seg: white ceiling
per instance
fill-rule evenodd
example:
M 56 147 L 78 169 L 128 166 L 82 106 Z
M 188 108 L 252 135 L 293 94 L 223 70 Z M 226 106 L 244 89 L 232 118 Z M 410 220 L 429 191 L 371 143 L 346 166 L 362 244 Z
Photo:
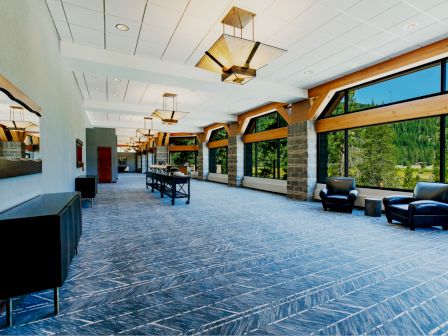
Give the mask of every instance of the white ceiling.
M 143 117 L 161 105 L 161 95 L 167 91 L 178 93 L 179 109 L 191 113 L 176 126 L 156 125 L 162 131 L 181 131 L 194 132 L 213 122 L 227 122 L 235 119 L 234 115 L 271 101 L 293 102 L 306 97 L 308 88 L 350 72 L 423 46 L 448 36 L 448 0 L 206 0 L 103 0 L 88 0 L 46 0 L 61 39 L 61 52 L 73 70 L 83 96 L 90 121 L 96 126 L 132 129 L 143 123 Z M 220 21 L 233 5 L 255 12 L 255 39 L 288 50 L 284 55 L 258 71 L 257 78 L 241 88 L 221 83 L 218 75 L 195 68 L 195 64 L 222 32 Z M 128 25 L 130 30 L 123 33 L 114 27 L 118 22 Z

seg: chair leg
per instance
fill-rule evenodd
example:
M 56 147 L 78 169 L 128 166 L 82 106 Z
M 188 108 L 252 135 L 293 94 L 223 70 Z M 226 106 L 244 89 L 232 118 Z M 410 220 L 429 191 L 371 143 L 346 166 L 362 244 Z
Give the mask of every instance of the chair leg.
M 442 228 L 444 231 L 448 231 L 448 226 L 442 226 Z
M 56 287 L 54 289 L 54 311 L 55 315 L 58 315 L 59 313 L 59 304 L 60 300 L 59 295 L 59 289 L 60 288 Z

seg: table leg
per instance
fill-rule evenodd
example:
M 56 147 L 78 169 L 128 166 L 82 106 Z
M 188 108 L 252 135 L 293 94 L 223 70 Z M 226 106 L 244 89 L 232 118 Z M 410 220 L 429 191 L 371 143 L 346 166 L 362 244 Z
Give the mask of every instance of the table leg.
M 12 298 L 8 298 L 6 302 L 6 322 L 7 326 L 11 326 L 13 325 L 12 310 L 13 305 L 12 302 Z
M 60 288 L 56 287 L 54 289 L 54 309 L 55 315 L 58 315 L 59 313 L 59 300 L 60 302 L 59 293 L 59 289 Z
M 174 181 L 171 183 L 172 187 L 172 203 L 173 207 L 175 205 L 176 191 L 176 182 Z
M 187 188 L 188 192 L 188 196 L 186 204 L 189 204 L 190 202 L 190 179 L 188 179 L 188 190 Z

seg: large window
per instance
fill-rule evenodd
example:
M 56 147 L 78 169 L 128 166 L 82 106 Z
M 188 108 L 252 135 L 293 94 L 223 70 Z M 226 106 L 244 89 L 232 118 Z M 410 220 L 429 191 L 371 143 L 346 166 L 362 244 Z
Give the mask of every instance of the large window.
M 273 112 L 268 114 L 252 119 L 249 124 L 247 129 L 246 134 L 252 133 L 256 133 L 270 130 L 275 129 L 282 127 L 286 127 L 287 123 L 283 117 L 277 112 Z
M 216 141 L 223 140 L 228 138 L 228 135 L 225 129 L 226 128 L 218 128 L 220 129 L 216 129 L 211 132 L 210 139 L 209 141 Z
M 197 164 L 197 151 L 180 151 L 178 152 L 170 152 L 170 162 L 171 164 L 179 167 L 180 166 L 185 166 L 194 167 L 196 170 Z
M 336 116 L 344 113 L 348 113 L 401 102 L 444 93 L 443 84 L 447 75 L 446 71 L 446 61 L 444 60 L 420 67 L 366 84 L 336 93 L 331 102 L 323 113 L 322 118 Z
M 209 172 L 212 173 L 222 174 L 226 174 L 228 173 L 227 162 L 228 153 L 228 148 L 226 147 L 221 147 L 217 148 L 213 148 L 209 150 Z
M 245 148 L 245 175 L 250 176 L 263 178 L 280 179 L 287 180 L 287 163 L 288 159 L 287 150 L 287 138 L 283 139 L 275 139 L 250 143 L 246 143 Z M 274 112 L 255 118 L 251 120 L 246 131 L 246 134 L 258 133 L 280 128 L 286 127 L 287 123 L 281 115 L 277 112 Z
M 274 139 L 276 140 L 271 140 L 245 144 L 245 175 L 250 176 L 264 178 L 282 179 L 287 180 L 287 164 L 288 160 L 287 149 L 287 139 Z
M 412 190 L 418 181 L 439 181 L 445 179 L 440 168 L 446 164 L 441 164 L 441 137 L 445 138 L 445 134 L 442 134 L 440 125 L 444 123 L 444 116 L 398 122 L 381 125 L 363 127 L 344 131 L 329 132 L 319 135 L 319 182 L 324 183 L 327 176 L 348 176 L 355 177 L 358 186 L 393 189 Z
M 197 143 L 197 138 L 195 137 L 170 137 L 169 141 L 170 145 L 175 145 L 179 146 L 186 145 L 196 145 Z

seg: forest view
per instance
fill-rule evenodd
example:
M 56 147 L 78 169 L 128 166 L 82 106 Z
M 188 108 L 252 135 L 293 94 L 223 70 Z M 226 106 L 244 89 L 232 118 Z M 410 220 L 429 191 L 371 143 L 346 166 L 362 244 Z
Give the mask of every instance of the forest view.
M 439 139 L 440 117 L 427 118 L 352 129 L 348 131 L 348 175 L 356 178 L 357 184 L 361 186 L 389 188 L 412 189 L 418 181 L 438 181 L 440 169 Z M 327 134 L 327 176 L 344 176 L 344 131 L 335 131 Z M 356 94 L 352 92 L 349 96 L 349 111 L 370 108 L 376 104 L 361 104 L 357 102 Z M 340 109 L 343 109 L 343 100 L 336 108 L 335 114 L 341 114 Z M 325 159 L 325 149 L 320 158 Z

